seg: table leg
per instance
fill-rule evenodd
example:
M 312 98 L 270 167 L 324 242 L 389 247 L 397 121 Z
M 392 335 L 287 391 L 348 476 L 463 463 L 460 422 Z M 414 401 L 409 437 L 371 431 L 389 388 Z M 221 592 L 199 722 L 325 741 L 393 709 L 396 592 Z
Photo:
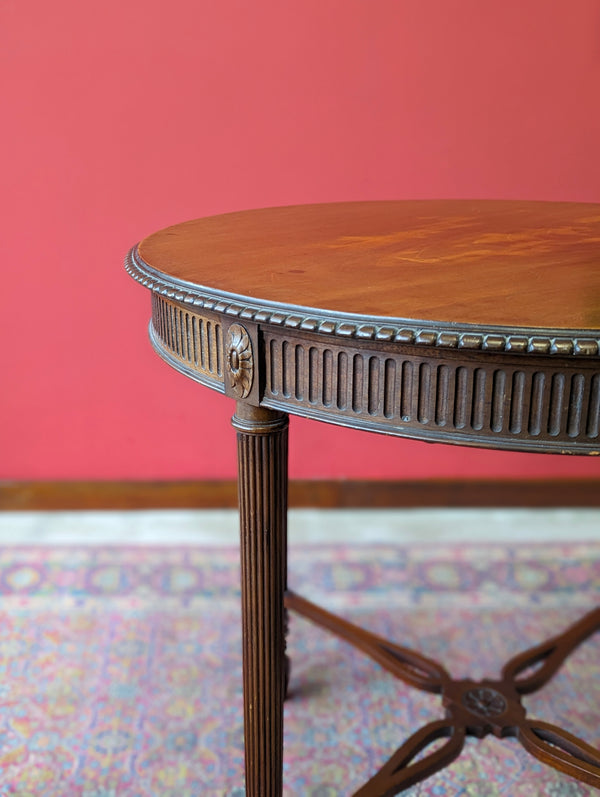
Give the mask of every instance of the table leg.
M 237 431 L 238 447 L 238 486 L 240 511 L 245 748 L 247 797 L 279 797 L 282 793 L 283 742 L 283 707 L 286 672 L 285 653 L 284 592 L 286 584 L 287 488 L 287 438 L 288 418 L 286 414 L 238 402 L 232 422 Z

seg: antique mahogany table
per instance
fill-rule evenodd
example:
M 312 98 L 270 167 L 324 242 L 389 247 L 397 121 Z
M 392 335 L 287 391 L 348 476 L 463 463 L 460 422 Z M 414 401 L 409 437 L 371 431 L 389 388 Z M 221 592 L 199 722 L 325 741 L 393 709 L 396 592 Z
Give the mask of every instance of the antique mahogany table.
M 546 685 L 568 655 L 600 627 L 600 608 L 594 607 L 575 625 L 507 662 L 499 681 L 454 681 L 441 664 L 343 621 L 287 589 L 286 566 L 287 458 L 288 414 L 419 440 L 531 452 L 589 455 L 600 453 L 600 204 L 481 201 L 392 201 L 329 204 L 253 210 L 186 222 L 149 236 L 129 253 L 126 269 L 152 293 L 151 342 L 160 356 L 181 373 L 238 401 L 232 423 L 238 434 L 246 768 L 246 790 L 249 797 L 271 797 L 282 793 L 283 705 L 288 674 L 285 644 L 288 610 L 296 611 L 355 645 L 410 686 L 441 694 L 446 715 L 413 735 L 356 794 L 365 797 L 392 796 L 447 765 L 459 755 L 466 736 L 514 736 L 537 758 L 591 785 L 600 787 L 600 751 L 555 725 L 527 717 L 519 697 Z

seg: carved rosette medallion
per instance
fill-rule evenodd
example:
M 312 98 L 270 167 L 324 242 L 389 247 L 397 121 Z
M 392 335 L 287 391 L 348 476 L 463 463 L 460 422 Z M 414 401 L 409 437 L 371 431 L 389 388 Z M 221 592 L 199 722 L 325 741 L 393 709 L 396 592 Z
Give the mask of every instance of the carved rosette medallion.
M 238 399 L 247 398 L 251 390 L 254 378 L 254 364 L 251 340 L 245 328 L 238 324 L 232 324 L 228 330 L 226 342 L 226 359 L 228 379 L 232 390 Z
M 507 702 L 504 696 L 496 690 L 486 687 L 479 687 L 468 690 L 463 697 L 463 705 L 472 713 L 482 717 L 496 717 L 501 715 L 507 710 Z

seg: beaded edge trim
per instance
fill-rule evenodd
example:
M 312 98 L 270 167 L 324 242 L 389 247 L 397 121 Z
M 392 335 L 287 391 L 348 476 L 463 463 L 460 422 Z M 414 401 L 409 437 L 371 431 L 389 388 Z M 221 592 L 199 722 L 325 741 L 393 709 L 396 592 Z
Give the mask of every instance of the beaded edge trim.
M 329 335 L 346 339 L 373 340 L 447 349 L 478 350 L 526 354 L 568 356 L 574 355 L 593 357 L 600 355 L 600 337 L 590 337 L 585 331 L 569 330 L 534 330 L 523 328 L 518 333 L 502 327 L 458 327 L 441 323 L 404 321 L 400 319 L 371 319 L 362 322 L 355 316 L 301 308 L 292 309 L 199 287 L 174 279 L 170 281 L 143 261 L 136 245 L 126 256 L 125 269 L 132 278 L 150 290 L 184 304 L 255 322 Z

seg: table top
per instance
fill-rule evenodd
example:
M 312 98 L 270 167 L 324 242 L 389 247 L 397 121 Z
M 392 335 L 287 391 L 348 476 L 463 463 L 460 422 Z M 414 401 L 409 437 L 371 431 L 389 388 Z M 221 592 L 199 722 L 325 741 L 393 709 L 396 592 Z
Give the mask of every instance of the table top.
M 600 455 L 600 204 L 461 200 L 341 203 L 264 209 L 215 216 L 174 226 L 149 236 L 130 252 L 126 263 L 129 273 L 152 292 L 151 341 L 162 358 L 186 376 L 243 402 L 355 428 L 426 440 L 515 450 Z
M 273 208 L 226 214 L 183 223 L 149 236 L 139 244 L 139 256 L 151 267 L 182 282 L 264 302 L 356 315 L 500 327 L 600 330 L 600 204 L 497 201 L 390 201 L 344 203 Z

